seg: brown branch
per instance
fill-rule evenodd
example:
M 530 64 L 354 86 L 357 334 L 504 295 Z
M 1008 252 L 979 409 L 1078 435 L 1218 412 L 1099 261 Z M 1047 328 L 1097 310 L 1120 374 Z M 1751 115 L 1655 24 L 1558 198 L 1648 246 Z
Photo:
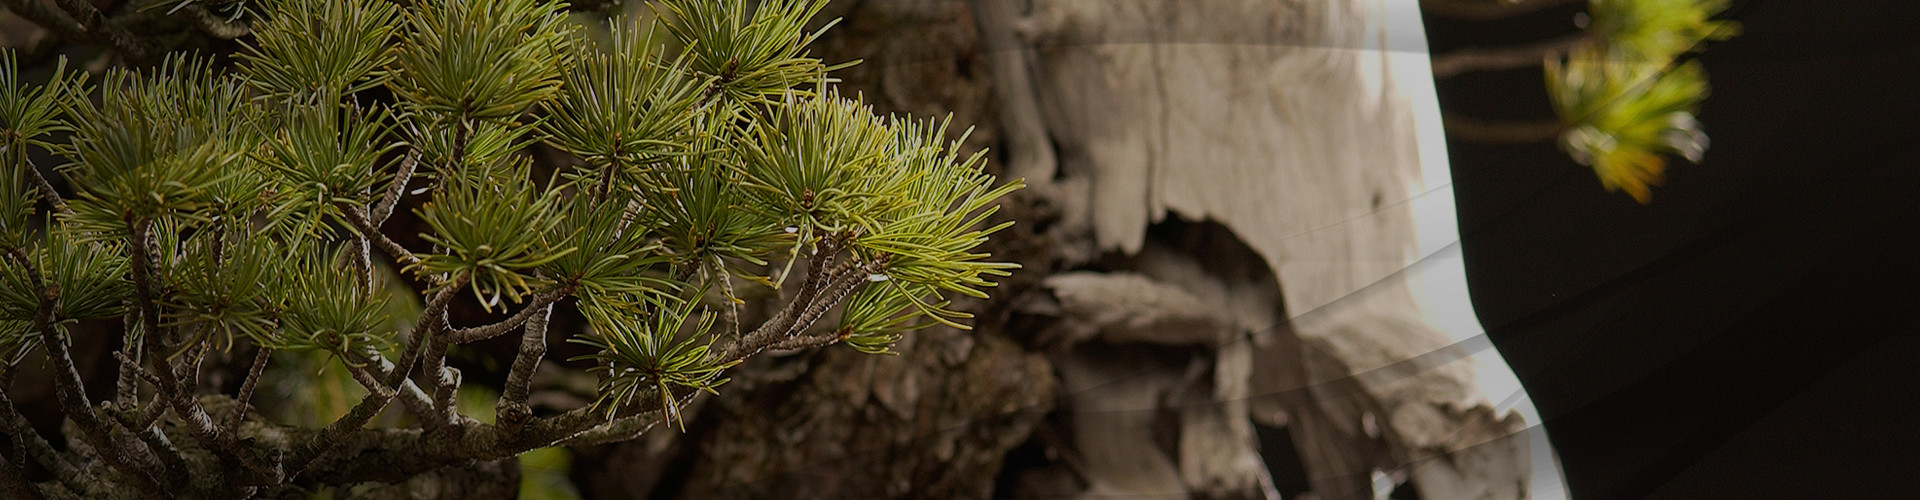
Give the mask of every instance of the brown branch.
M 45 495 L 37 488 L 25 480 L 24 467 L 13 463 L 10 459 L 0 455 L 0 485 L 4 485 L 7 491 L 11 492 L 13 497 L 27 499 L 46 499 Z
M 148 452 L 157 456 L 164 466 L 165 478 L 169 485 L 182 485 L 189 481 L 188 469 L 183 453 L 155 426 L 155 420 L 149 419 L 135 408 L 113 408 L 107 412 L 121 427 L 124 431 L 130 433 L 146 446 Z M 152 406 L 157 408 L 162 406 L 157 402 Z
M 185 7 L 185 12 L 194 25 L 206 34 L 223 39 L 233 39 L 251 34 L 251 28 L 248 23 L 237 21 L 230 21 L 212 13 L 205 6 L 196 4 Z
M 403 267 L 413 264 L 419 260 L 413 253 L 392 240 L 378 230 L 366 217 L 359 208 L 347 203 L 340 203 L 339 206 L 347 222 L 362 236 L 378 247 L 392 259 Z
M 141 355 L 137 344 L 132 341 L 132 333 L 137 330 L 138 312 L 135 307 L 128 307 L 123 301 L 123 351 L 130 351 L 134 353 L 130 356 L 136 360 L 131 369 L 122 363 L 116 382 L 116 403 L 128 407 L 133 407 L 137 405 L 138 381 L 136 377 L 136 372 L 139 365 L 137 360 Z
M 258 381 L 271 357 L 272 349 L 265 347 L 256 347 L 255 358 L 245 378 L 236 398 L 232 414 L 229 419 L 226 427 L 229 433 L 238 432 L 246 414 L 250 408 L 250 400 L 255 390 Z
M 785 335 L 797 321 L 802 313 L 826 285 L 828 280 L 842 272 L 844 267 L 851 267 L 851 262 L 846 266 L 834 266 L 841 243 L 836 236 L 821 240 L 809 264 L 808 275 L 794 299 L 759 327 L 736 340 L 725 349 L 717 350 L 728 359 L 741 359 L 776 341 L 783 340 Z M 748 346 L 760 345 L 749 351 Z
M 837 331 L 827 335 L 813 335 L 797 336 L 776 342 L 767 348 L 774 350 L 797 350 L 828 346 L 843 341 L 849 337 L 849 332 Z
M 68 40 L 78 40 L 86 37 L 86 31 L 84 27 L 69 17 L 64 12 L 48 9 L 40 0 L 4 0 L 4 4 L 8 10 L 33 23 L 52 32 L 58 38 Z
M 363 386 L 371 382 L 376 384 L 390 375 L 394 367 L 376 351 L 369 348 L 361 353 L 348 352 L 343 355 L 350 363 L 346 366 Z M 403 378 L 396 396 L 411 415 L 423 422 L 431 416 L 432 405 L 430 399 L 412 380 Z
M 152 279 L 151 247 L 151 220 L 128 220 L 131 241 L 131 268 L 136 301 L 142 313 L 144 349 L 151 355 L 147 356 L 153 366 L 149 372 L 155 376 L 157 390 L 177 414 L 181 422 L 194 432 L 195 436 L 225 464 L 238 463 L 236 455 L 237 441 L 229 434 L 223 434 L 194 396 L 192 387 L 183 387 L 176 374 L 163 355 L 156 298 L 158 294 Z
M 1557 121 L 1490 122 L 1452 116 L 1446 116 L 1443 121 L 1446 134 L 1450 138 L 1466 142 L 1485 143 L 1534 143 L 1554 140 L 1565 129 L 1564 125 Z
M 8 388 L 0 386 L 0 419 L 0 425 L 14 441 L 16 445 L 24 447 L 31 458 L 54 475 L 55 479 L 72 491 L 83 493 L 87 492 L 79 471 L 55 451 L 49 442 L 34 429 L 29 421 L 24 418 L 6 393 Z M 4 368 L 10 373 L 14 368 L 10 365 Z
M 1487 48 L 1466 48 L 1434 56 L 1432 60 L 1432 68 L 1435 79 L 1447 79 L 1466 72 L 1502 70 L 1541 66 L 1547 59 L 1564 57 L 1577 49 L 1597 42 L 1597 37 L 1590 32 L 1583 31 L 1561 37 L 1519 45 Z
M 112 23 L 88 0 L 55 0 L 55 3 L 89 33 L 105 39 L 118 51 L 129 60 L 136 63 L 144 63 L 148 59 L 150 51 L 136 40 L 133 35 L 121 27 Z
M 341 437 L 360 429 L 383 409 L 393 398 L 396 391 L 387 388 L 400 386 L 422 354 L 430 340 L 444 323 L 444 313 L 453 296 L 470 281 L 471 274 L 463 273 L 442 288 L 429 299 L 401 360 L 378 387 L 386 390 L 372 391 L 339 419 L 329 424 L 293 452 L 288 462 L 288 477 L 297 477 L 320 455 L 333 447 Z
M 134 481 L 137 487 L 152 491 L 160 482 L 149 473 L 155 468 L 151 456 L 135 456 L 121 443 L 110 438 L 107 426 L 93 408 L 68 348 L 64 334 L 54 326 L 55 305 L 61 291 L 57 285 L 48 284 L 28 256 L 17 248 L 7 247 L 4 251 L 25 271 L 34 290 L 40 291 L 39 301 L 32 325 L 41 335 L 48 359 L 54 364 L 55 394 L 63 412 L 81 431 L 83 440 L 91 446 L 110 464 Z
M 1420 0 L 1420 8 L 1423 14 L 1464 20 L 1481 21 L 1504 19 L 1523 15 L 1546 9 L 1581 2 L 1585 0 Z
M 423 419 L 430 425 L 429 430 L 436 431 L 440 434 L 450 436 L 454 434 L 460 419 L 456 403 L 457 390 L 461 382 L 461 374 L 459 370 L 447 367 L 445 363 L 447 350 L 450 344 L 435 339 L 429 341 L 422 372 L 433 384 L 431 416 Z
M 487 325 L 452 330 L 444 333 L 439 340 L 450 343 L 461 344 L 485 340 L 505 334 L 527 322 L 532 317 L 545 314 L 550 305 L 570 292 L 570 286 L 538 295 L 517 313 L 503 321 Z
M 24 167 L 45 201 L 57 212 L 63 214 L 71 214 L 71 211 L 46 178 L 40 173 L 35 165 L 28 159 L 25 163 Z
M 503 435 L 502 440 L 510 442 L 517 440 L 527 421 L 533 415 L 527 403 L 531 390 L 531 380 L 547 350 L 547 332 L 553 305 L 548 303 L 526 321 L 521 343 L 503 388 L 501 396 L 496 403 L 496 413 L 495 420 Z
M 369 227 L 379 227 L 390 217 L 404 192 L 406 186 L 411 179 L 416 167 L 418 156 L 417 150 L 409 150 L 396 169 L 394 177 L 379 202 L 373 207 Z

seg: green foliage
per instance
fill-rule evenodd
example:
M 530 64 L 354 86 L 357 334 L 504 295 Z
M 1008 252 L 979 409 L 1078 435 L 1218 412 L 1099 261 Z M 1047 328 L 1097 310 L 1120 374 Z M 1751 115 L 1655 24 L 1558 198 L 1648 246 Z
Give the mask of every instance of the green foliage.
M 764 120 L 755 122 L 749 134 L 751 138 L 741 152 L 740 173 L 750 207 L 797 228 L 802 238 L 814 238 L 816 231 L 841 232 L 858 225 L 868 227 L 877 225 L 872 216 L 885 213 L 889 205 L 899 200 L 903 185 L 911 178 L 881 156 L 893 137 L 885 122 L 860 103 L 830 94 L 812 100 L 790 96 Z
M 577 247 L 546 238 L 559 223 L 557 191 L 538 192 L 527 177 L 525 161 L 515 161 L 495 166 L 471 177 L 448 179 L 448 186 L 418 211 L 419 216 L 433 231 L 421 236 L 445 251 L 424 255 L 410 270 L 420 276 L 459 273 L 472 275 L 470 288 L 488 310 L 500 304 L 502 295 L 515 302 L 544 284 L 542 279 L 528 274 L 535 268 L 576 251 Z
M 611 412 L 658 398 L 668 419 L 683 425 L 676 400 L 726 383 L 723 372 L 766 345 L 716 350 L 715 343 L 744 341 L 713 330 L 718 318 L 698 300 L 717 283 L 731 300 L 733 276 L 777 287 L 771 269 L 813 259 L 814 288 L 789 307 L 799 332 L 834 306 L 842 310 L 836 338 L 863 352 L 883 353 L 925 317 L 964 329 L 947 294 L 977 297 L 1015 265 L 992 262 L 978 247 L 1006 224 L 986 225 L 996 200 L 1021 186 L 981 172 L 982 154 L 962 155 L 944 123 L 882 116 L 830 89 L 829 67 L 804 50 L 820 33 L 803 30 L 826 0 L 667 1 L 673 45 L 630 22 L 615 22 L 605 46 L 589 43 L 567 20 L 564 3 L 548 0 L 300 1 L 268 0 L 233 72 L 222 73 L 206 60 L 174 55 L 152 70 L 109 69 L 93 93 L 61 66 L 47 86 L 22 85 L 10 51 L 0 66 L 0 162 L 0 249 L 18 249 L 60 289 L 56 323 L 123 316 L 127 303 L 153 307 L 160 321 L 134 325 L 174 352 L 200 342 L 227 348 L 236 339 L 282 352 L 276 362 L 320 363 L 334 396 L 359 395 L 336 368 L 369 352 L 389 355 L 406 325 L 433 325 L 446 306 L 437 300 L 389 300 L 393 289 L 449 294 L 492 311 L 530 300 L 579 309 L 592 329 L 569 339 L 589 345 L 601 378 L 595 409 Z M 33 346 L 32 320 L 45 290 L 31 284 L 23 265 L 0 267 L 0 354 L 11 358 Z M 69 213 L 43 214 L 24 162 L 30 146 L 54 152 L 73 192 Z M 413 207 L 419 238 L 378 232 L 393 207 Z M 485 337 L 520 326 L 508 324 L 463 328 L 453 336 Z M 380 286 L 387 260 L 410 285 Z M 133 276 L 148 287 L 135 294 Z
M 1691 50 L 1703 40 L 1722 40 L 1738 33 L 1738 24 L 1725 21 L 1716 21 L 1711 18 L 1728 7 L 1731 0 L 1590 0 L 1588 12 L 1593 20 L 1591 29 L 1605 37 L 1607 45 L 1620 55 L 1639 55 L 1652 60 L 1664 61 Z
M 214 75 L 207 65 L 176 56 L 149 77 L 124 70 L 111 70 L 102 81 L 100 103 L 78 99 L 67 101 L 74 122 L 71 143 L 59 149 L 71 162 L 61 167 L 79 194 L 67 221 L 83 232 L 103 235 L 125 235 L 132 221 L 174 217 L 204 222 L 214 201 L 208 190 L 217 183 L 247 170 L 246 155 L 259 142 L 254 120 L 258 114 L 249 101 L 243 82 L 236 78 Z
M 827 0 L 770 0 L 758 2 L 751 11 L 746 0 L 669 0 L 663 2 L 678 21 L 667 25 L 672 34 L 687 48 L 693 70 L 716 78 L 715 88 L 735 101 L 750 102 L 776 97 L 795 91 L 795 87 L 824 78 L 824 73 L 845 66 L 825 67 L 819 59 L 808 57 L 805 48 L 827 28 L 811 33 L 804 32 L 805 24 L 826 5 Z
M 260 16 L 265 22 L 256 22 L 253 40 L 239 55 L 251 83 L 266 93 L 297 101 L 322 101 L 382 85 L 393 57 L 389 42 L 398 30 L 399 9 L 396 4 L 382 0 L 338 0 L 317 2 L 304 0 L 271 0 L 264 3 Z
M 718 149 L 720 141 L 710 136 L 695 143 L 696 153 L 669 157 L 659 165 L 636 172 L 634 176 L 639 201 L 643 209 L 655 218 L 662 243 L 680 266 L 697 265 L 719 259 L 737 259 L 757 264 L 766 264 L 761 258 L 792 245 L 793 237 L 778 220 L 744 206 L 743 188 L 729 164 L 728 152 Z
M 651 389 L 661 401 L 668 421 L 684 425 L 674 401 L 676 387 L 712 392 L 728 380 L 719 378 L 720 372 L 736 363 L 710 359 L 711 336 L 707 335 L 714 323 L 714 315 L 696 309 L 699 301 L 683 298 L 678 306 L 665 303 L 664 299 L 650 298 L 620 304 L 589 303 L 580 308 L 593 329 L 593 335 L 577 337 L 571 340 L 598 348 L 600 352 L 576 358 L 596 361 L 596 370 L 604 372 L 595 406 L 610 409 L 631 404 L 645 389 Z
M 285 113 L 286 122 L 277 136 L 265 142 L 255 160 L 278 177 L 282 213 L 300 213 L 316 220 L 320 215 L 340 216 L 339 204 L 367 204 L 372 189 L 380 177 L 369 173 L 383 171 L 386 164 L 381 160 L 401 144 L 381 140 L 392 132 L 393 118 L 385 107 L 371 106 L 364 111 L 329 105 L 297 106 Z
M 125 278 L 128 268 L 124 249 L 119 244 L 82 241 L 69 231 L 56 229 L 48 233 L 42 244 L 22 250 L 47 285 L 59 291 L 54 311 L 55 327 L 63 328 L 81 320 L 119 317 L 123 311 L 122 301 L 130 289 Z M 0 257 L 7 264 L 0 267 L 0 360 L 15 361 L 23 348 L 35 345 L 39 333 L 30 330 L 42 296 L 42 290 L 35 287 L 26 267 L 9 258 Z
M 662 156 L 686 151 L 696 102 L 707 77 L 696 76 L 687 69 L 683 60 L 668 60 L 657 49 L 652 30 L 639 36 L 637 27 L 627 24 L 613 31 L 610 52 L 598 49 L 583 41 L 575 44 L 577 66 L 564 75 L 564 92 L 546 107 L 550 118 L 545 124 L 554 145 L 596 166 L 639 165 L 656 161 Z
M 890 284 L 890 286 L 872 286 L 864 288 L 849 300 L 836 332 L 845 336 L 845 343 L 859 351 L 872 354 L 892 354 L 891 348 L 909 331 L 931 326 L 933 323 L 918 323 L 914 321 L 928 299 L 935 293 L 928 285 L 906 285 Z M 948 302 L 931 304 L 931 309 L 945 308 Z
M 404 34 L 389 85 L 420 112 L 448 115 L 461 120 L 512 118 L 557 92 L 572 29 L 565 22 L 564 3 L 550 0 L 424 0 L 404 14 L 411 29 Z
M 1709 141 L 1693 116 L 1707 91 L 1705 75 L 1696 61 L 1668 70 L 1654 63 L 1609 61 L 1598 56 L 1576 56 L 1564 64 L 1550 61 L 1548 79 L 1553 104 L 1561 115 L 1583 118 L 1561 136 L 1562 145 L 1579 163 L 1591 165 L 1607 190 L 1623 190 L 1643 204 L 1651 200 L 1649 186 L 1660 184 L 1666 163 L 1663 154 L 1677 154 L 1696 164 L 1703 156 Z
M 1555 111 L 1567 128 L 1561 135 L 1561 144 L 1576 161 L 1592 167 L 1608 191 L 1623 190 L 1642 204 L 1650 202 L 1650 186 L 1662 183 L 1667 154 L 1677 155 L 1698 164 L 1709 143 L 1694 115 L 1708 92 L 1705 74 L 1696 62 L 1674 63 L 1703 41 L 1724 39 L 1737 33 L 1737 24 L 1710 19 L 1728 6 L 1728 0 L 1592 0 L 1588 8 L 1594 22 L 1589 29 L 1602 43 L 1578 48 L 1563 60 L 1549 59 L 1546 65 L 1546 83 Z
M 588 300 L 627 296 L 674 290 L 678 286 L 675 282 L 644 272 L 669 261 L 660 244 L 649 240 L 650 220 L 628 221 L 628 212 L 609 208 L 627 206 L 627 194 L 620 193 L 608 203 L 595 204 L 591 196 L 577 195 L 560 204 L 561 215 L 548 234 L 548 241 L 571 241 L 580 243 L 577 251 L 567 252 L 538 267 L 540 273 L 575 289 L 574 293 Z
M 994 177 L 979 170 L 983 152 L 961 159 L 957 148 L 964 139 L 943 144 L 947 122 L 936 125 L 908 120 L 896 122 L 896 140 L 890 154 L 899 176 L 913 180 L 901 194 L 909 202 L 889 211 L 875 229 L 854 239 L 855 247 L 887 262 L 886 274 L 879 276 L 985 299 L 983 288 L 994 286 L 986 276 L 1005 276 L 1019 265 L 986 261 L 988 254 L 972 252 L 993 233 L 1012 225 L 1011 220 L 988 228 L 979 228 L 998 208 L 992 202 L 1025 185 L 1019 180 L 993 187 Z M 952 320 L 971 316 L 914 300 L 915 306 L 939 322 L 966 330 L 967 326 Z

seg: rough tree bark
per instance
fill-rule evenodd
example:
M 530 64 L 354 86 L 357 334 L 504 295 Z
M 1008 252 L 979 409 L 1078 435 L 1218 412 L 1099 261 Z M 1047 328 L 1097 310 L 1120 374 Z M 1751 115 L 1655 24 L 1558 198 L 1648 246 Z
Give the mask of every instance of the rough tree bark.
M 602 498 L 813 497 L 874 498 L 1146 495 L 1173 498 L 1275 498 L 1282 488 L 1268 465 L 1293 452 L 1304 466 L 1308 491 L 1322 499 L 1372 498 L 1376 473 L 1404 476 L 1424 498 L 1522 498 L 1530 471 L 1520 417 L 1497 414 L 1474 388 L 1464 354 L 1419 316 L 1403 274 L 1415 241 L 1407 189 L 1421 178 L 1407 82 L 1424 85 L 1430 74 L 1394 74 L 1382 49 L 1381 9 L 1416 9 L 1414 0 L 978 1 L 836 1 L 824 17 L 846 17 L 821 43 L 828 60 L 864 59 L 866 63 L 838 75 L 883 111 L 955 114 L 956 123 L 977 125 L 968 145 L 995 147 L 993 168 L 1034 185 L 1002 212 L 1021 224 L 994 239 L 994 253 L 1027 266 L 974 309 L 980 318 L 973 333 L 934 328 L 910 335 L 898 357 L 866 357 L 837 348 L 749 364 L 725 394 L 704 404 L 686 433 L 661 432 L 631 443 L 582 451 L 594 467 L 575 472 L 588 493 Z M 1261 449 L 1261 427 L 1289 434 L 1297 450 Z

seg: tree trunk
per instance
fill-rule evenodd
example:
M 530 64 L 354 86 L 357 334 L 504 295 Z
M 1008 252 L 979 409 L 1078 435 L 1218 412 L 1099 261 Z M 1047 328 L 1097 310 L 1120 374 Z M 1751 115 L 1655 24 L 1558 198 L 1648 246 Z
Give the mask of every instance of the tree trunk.
M 1030 182 L 997 217 L 1019 221 L 992 241 L 994 256 L 1024 265 L 985 301 L 968 304 L 979 317 L 971 333 L 937 327 L 910 334 L 895 357 L 864 356 L 841 347 L 756 361 L 737 370 L 736 380 L 690 415 L 686 431 L 661 429 L 635 442 L 583 450 L 576 477 L 590 496 L 602 498 L 815 497 L 832 498 L 1011 497 L 1132 495 L 1173 498 L 1371 498 L 1404 481 L 1426 498 L 1520 498 L 1526 496 L 1530 462 L 1519 416 L 1497 415 L 1475 387 L 1463 353 L 1419 315 L 1403 272 L 1415 247 L 1410 185 L 1420 185 L 1422 172 L 1409 85 L 1430 85 L 1431 73 L 1408 74 L 1385 49 L 1384 11 L 1415 12 L 1414 0 L 1003 1 L 947 2 L 869 0 L 834 2 L 822 18 L 845 17 L 814 50 L 831 62 L 862 58 L 865 63 L 839 73 L 845 94 L 860 93 L 880 111 L 940 116 L 977 127 L 966 146 L 997 149 L 989 169 Z

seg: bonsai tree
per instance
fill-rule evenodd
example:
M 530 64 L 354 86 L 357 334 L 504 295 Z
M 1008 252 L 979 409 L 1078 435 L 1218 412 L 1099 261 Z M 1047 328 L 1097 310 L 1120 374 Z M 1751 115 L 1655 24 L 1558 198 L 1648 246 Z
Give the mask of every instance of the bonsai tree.
M 0 427 L 22 451 L 0 461 L 0 478 L 9 494 L 24 498 L 173 498 L 274 496 L 332 485 L 401 481 L 427 471 L 506 459 L 537 448 L 632 439 L 661 422 L 681 423 L 684 404 L 725 384 L 727 370 L 762 351 L 839 345 L 884 354 L 902 334 L 933 321 L 964 329 L 968 314 L 947 307 L 953 294 L 978 297 L 1014 267 L 974 250 L 1003 225 L 982 228 L 997 199 L 1021 186 L 981 172 L 982 155 L 960 155 L 945 122 L 881 115 L 833 90 L 832 67 L 808 55 L 806 25 L 826 0 L 663 1 L 664 32 L 615 21 L 608 40 L 595 41 L 567 19 L 565 5 L 554 0 L 279 1 L 253 2 L 252 35 L 232 62 L 168 54 L 149 70 L 111 69 L 96 80 L 60 65 L 46 85 L 23 84 L 11 51 L 0 58 L 0 337 L 6 383 L 29 352 L 45 353 L 71 443 L 57 448 L 29 427 L 10 399 L 0 398 Z M 344 416 L 314 429 L 266 421 L 249 404 L 274 351 L 319 352 L 368 391 Z M 598 385 L 593 403 L 561 413 L 535 414 L 527 400 L 551 333 L 588 346 Z M 454 399 L 464 381 L 446 362 L 450 346 L 517 334 L 521 342 L 491 416 L 462 414 Z M 89 398 L 70 345 L 117 342 L 118 378 L 111 398 Z M 209 353 L 248 351 L 253 362 L 236 394 L 201 394 L 197 381 Z M 742 325 L 736 281 L 784 290 L 785 305 L 761 324 Z M 418 318 L 387 318 L 387 302 L 417 300 L 389 290 L 386 268 L 421 291 Z M 447 311 L 462 301 L 509 316 L 492 324 L 454 325 Z M 64 198 L 30 160 L 29 150 L 47 150 L 65 161 L 53 168 L 72 188 Z M 589 326 L 582 332 L 549 332 L 555 308 L 575 308 Z M 75 331 L 82 321 L 124 323 L 124 339 L 89 338 Z M 537 168 L 529 152 L 537 147 L 562 151 L 574 159 L 562 169 Z M 387 221 L 407 205 L 421 222 L 417 241 Z M 390 405 L 406 411 L 406 426 L 371 424 Z M 33 463 L 50 474 L 34 482 Z

